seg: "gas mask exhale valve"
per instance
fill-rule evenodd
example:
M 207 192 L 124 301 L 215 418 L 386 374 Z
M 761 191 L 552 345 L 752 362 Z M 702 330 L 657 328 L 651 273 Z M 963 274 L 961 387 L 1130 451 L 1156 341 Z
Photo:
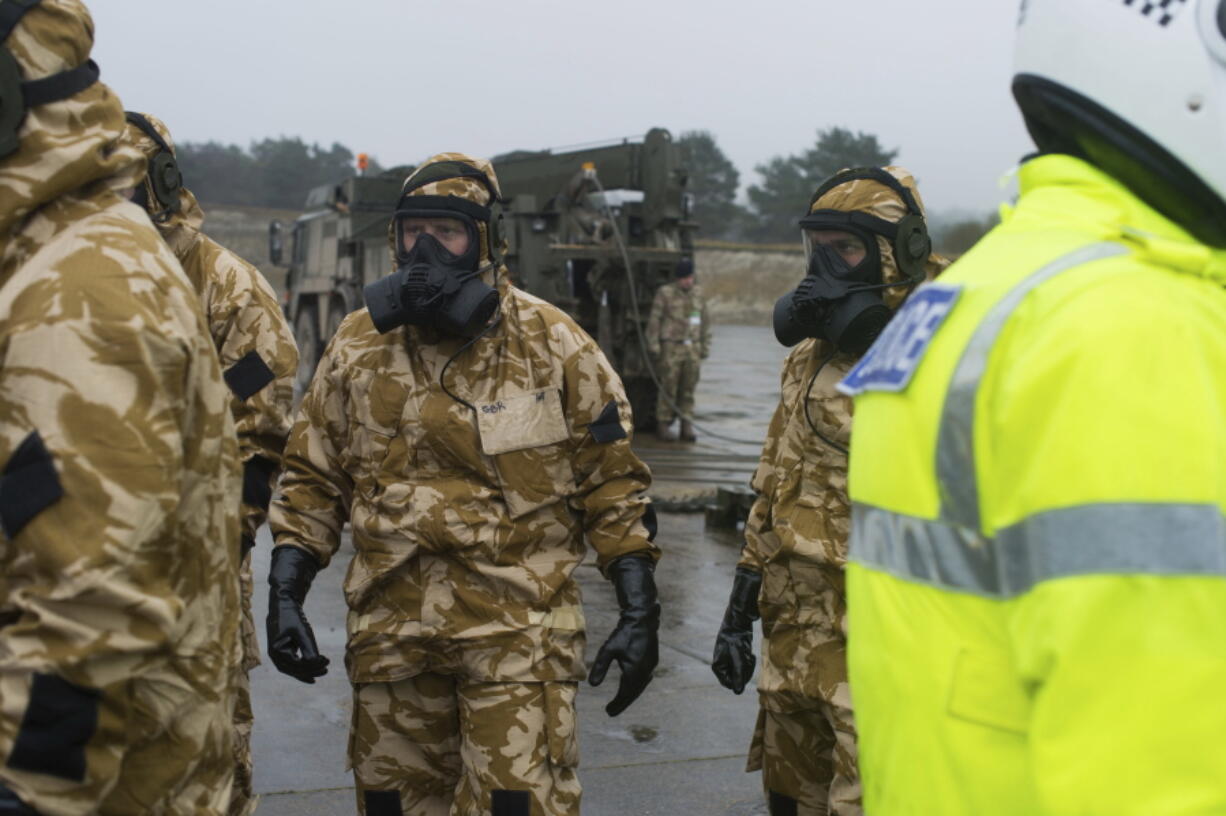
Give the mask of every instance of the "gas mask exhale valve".
M 881 297 L 881 290 L 897 284 L 879 284 L 880 272 L 873 263 L 862 262 L 854 269 L 831 247 L 818 245 L 813 248 L 806 276 L 795 289 L 778 300 L 774 309 L 773 324 L 776 337 L 782 345 L 790 348 L 806 338 L 824 339 L 834 344 L 840 351 L 859 353 L 867 349 L 888 323 L 892 313 Z
M 404 325 L 430 327 L 454 336 L 473 337 L 486 326 L 497 308 L 499 300 L 498 291 L 481 280 L 477 265 L 479 250 L 476 229 L 466 220 L 470 239 L 466 251 L 459 257 L 447 251 L 437 239 L 427 233 L 417 236 L 411 250 L 406 254 L 397 253 L 400 264 L 395 272 L 366 286 L 364 290 L 364 299 L 375 327 L 382 334 Z M 400 246 L 402 239 L 398 233 L 396 240 Z

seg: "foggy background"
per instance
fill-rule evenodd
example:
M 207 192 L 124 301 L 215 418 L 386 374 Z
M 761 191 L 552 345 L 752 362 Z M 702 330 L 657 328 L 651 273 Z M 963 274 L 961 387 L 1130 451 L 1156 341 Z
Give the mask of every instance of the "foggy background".
M 918 177 L 929 211 L 939 217 L 985 215 L 1009 195 L 1001 179 L 1031 147 L 1008 90 L 1017 7 L 1011 0 L 928 0 L 819 0 L 815 2 L 666 0 L 478 2 L 474 0 L 354 0 L 346 4 L 281 0 L 87 0 L 96 24 L 95 58 L 126 106 L 163 117 L 179 143 L 213 141 L 245 147 L 258 140 L 289 135 L 326 148 L 335 143 L 372 155 L 383 167 L 414 163 L 439 150 L 460 150 L 481 156 L 640 135 L 652 127 L 709 131 L 740 172 L 741 192 L 758 181 L 754 166 L 813 146 L 817 130 L 839 126 L 873 135 Z

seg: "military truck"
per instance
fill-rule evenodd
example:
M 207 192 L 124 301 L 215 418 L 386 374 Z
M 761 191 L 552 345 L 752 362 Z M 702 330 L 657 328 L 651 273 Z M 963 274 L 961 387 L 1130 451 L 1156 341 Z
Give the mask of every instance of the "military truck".
M 690 220 L 692 205 L 683 151 L 667 130 L 656 128 L 643 137 L 556 150 L 518 151 L 493 158 L 503 195 L 503 232 L 509 243 L 507 263 L 515 285 L 565 309 L 596 339 L 624 380 L 639 426 L 653 424 L 656 389 L 648 370 L 638 332 L 645 324 L 656 289 L 670 280 L 679 258 L 691 254 L 695 224 Z M 392 271 L 386 230 L 408 167 L 371 177 L 357 177 L 312 191 L 305 212 L 291 227 L 285 307 L 300 347 L 299 389 L 305 389 L 324 346 L 347 313 L 362 307 L 362 286 Z M 270 227 L 270 256 L 279 266 L 284 228 L 275 221 Z
M 309 383 L 326 342 L 333 335 L 348 312 L 363 307 L 362 286 L 391 272 L 387 233 L 390 215 L 398 196 L 401 181 L 392 170 L 381 175 L 352 177 L 340 184 L 317 187 L 308 194 L 304 213 L 289 226 L 288 255 L 283 251 L 285 226 L 277 220 L 269 223 L 270 259 L 275 266 L 288 265 L 282 303 L 299 347 L 299 364 L 294 390 L 299 396 Z

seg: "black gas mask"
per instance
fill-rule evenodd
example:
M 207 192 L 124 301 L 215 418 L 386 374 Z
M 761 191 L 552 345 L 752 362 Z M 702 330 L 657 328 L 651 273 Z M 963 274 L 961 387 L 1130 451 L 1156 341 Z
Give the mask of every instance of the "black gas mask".
M 906 205 L 909 213 L 896 223 L 863 212 L 816 209 L 799 222 L 804 232 L 809 261 L 806 275 L 796 289 L 776 301 L 773 323 L 776 337 L 783 346 L 792 347 L 807 337 L 827 340 L 843 353 L 860 354 L 870 346 L 894 314 L 882 298 L 883 290 L 900 286 L 914 287 L 924 279 L 924 268 L 932 248 L 921 211 L 913 195 L 896 178 L 881 168 L 858 168 L 837 174 L 820 187 L 811 200 L 809 209 L 832 188 L 851 181 L 870 180 L 894 190 Z M 864 244 L 864 258 L 853 267 L 832 246 L 811 243 L 809 231 L 840 231 Z M 902 281 L 886 284 L 877 240 L 879 236 L 890 242 Z
M 477 222 L 467 210 L 479 207 L 454 196 L 446 197 L 447 209 L 438 208 L 439 196 L 421 196 L 403 198 L 395 215 L 395 240 L 397 268 L 395 272 L 366 286 L 364 296 L 372 321 L 381 334 L 403 325 L 429 326 L 452 336 L 474 337 L 486 326 L 497 308 L 499 300 L 498 292 L 479 278 L 480 243 Z M 424 231 L 418 233 L 410 250 L 404 251 L 404 231 L 409 219 L 445 219 L 462 224 L 468 238 L 466 251 L 458 255 L 448 251 L 438 239 Z M 456 207 L 457 201 L 468 207 Z
M 869 254 L 853 268 L 833 247 L 819 244 L 813 247 L 806 275 L 796 289 L 778 300 L 775 307 L 773 323 L 776 336 L 781 344 L 790 347 L 809 337 L 828 340 L 843 352 L 859 353 L 867 349 L 889 321 L 892 313 L 881 297 L 881 271 L 877 253 Z

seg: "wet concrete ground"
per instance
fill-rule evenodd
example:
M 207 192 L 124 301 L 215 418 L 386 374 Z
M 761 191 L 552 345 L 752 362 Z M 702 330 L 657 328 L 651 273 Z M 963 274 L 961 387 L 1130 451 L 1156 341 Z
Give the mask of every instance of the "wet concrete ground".
M 765 434 L 779 397 L 780 371 L 788 350 L 778 344 L 768 327 L 724 325 L 714 328 L 711 357 L 704 363 L 695 399 L 699 441 L 693 444 L 659 442 L 650 432 L 641 431 L 636 434 L 635 447 L 652 468 L 656 496 L 666 502 L 683 503 L 687 497 L 708 495 L 719 487 L 746 487 L 757 464 Z
M 741 541 L 735 532 L 705 530 L 702 513 L 661 513 L 658 540 L 665 554 L 656 572 L 662 607 L 660 664 L 652 684 L 626 712 L 611 720 L 602 709 L 616 691 L 617 667 L 598 690 L 584 685 L 578 701 L 584 815 L 695 814 L 702 816 L 759 816 L 766 813 L 760 790 L 760 775 L 744 773 L 745 758 L 756 715 L 756 700 L 751 688 L 739 697 L 719 686 L 710 670 L 711 651 L 727 597 Z M 336 562 L 317 578 L 305 606 L 323 652 L 333 661 L 328 675 L 309 686 L 278 673 L 267 660 L 251 674 L 256 721 L 253 742 L 256 790 L 262 794 L 259 816 L 330 816 L 356 812 L 351 775 L 344 769 L 351 694 L 343 669 L 345 607 L 341 588 L 346 548 Z M 776 344 L 768 328 L 721 326 L 716 329 L 712 357 L 704 368 L 697 408 L 713 431 L 746 440 L 742 445 L 704 436 L 694 445 L 658 443 L 644 435 L 635 441 L 655 473 L 658 494 L 709 492 L 716 484 L 745 485 L 756 463 L 756 455 L 778 396 L 779 367 L 786 350 Z M 589 636 L 588 661 L 617 621 L 614 591 L 588 559 L 576 571 L 584 596 Z M 266 575 L 271 542 L 267 529 L 261 531 L 255 554 L 256 576 Z M 262 625 L 267 599 L 261 578 L 255 601 L 257 621 Z

